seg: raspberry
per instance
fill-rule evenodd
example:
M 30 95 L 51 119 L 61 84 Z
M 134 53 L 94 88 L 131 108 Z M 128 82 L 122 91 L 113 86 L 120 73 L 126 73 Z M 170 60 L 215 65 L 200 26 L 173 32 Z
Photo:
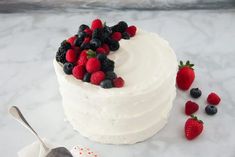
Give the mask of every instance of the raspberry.
M 121 40 L 122 36 L 123 35 L 119 32 L 114 32 L 111 37 L 113 40 L 117 41 Z
M 129 37 L 133 37 L 136 33 L 137 28 L 134 26 L 129 26 L 126 30 L 126 32 L 131 36 Z
M 210 104 L 214 105 L 218 105 L 219 104 L 221 100 L 219 96 L 215 93 L 214 94 L 213 92 L 209 94 L 207 98 L 207 102 Z
M 84 55 L 80 57 L 77 62 L 77 65 L 81 65 L 85 66 L 87 62 L 88 61 L 87 56 Z
M 97 72 L 92 73 L 90 80 L 92 84 L 99 85 L 101 81 L 103 81 L 105 78 L 105 73 L 101 71 L 97 71 Z
M 68 37 L 67 42 L 70 43 L 71 46 L 74 46 L 74 41 L 78 38 L 75 36 L 73 36 L 69 38 Z
M 108 45 L 109 44 L 102 44 L 101 47 L 105 49 L 106 55 L 108 55 L 110 51 L 110 49 Z
M 85 73 L 85 69 L 84 66 L 78 65 L 74 67 L 72 71 L 73 76 L 78 79 L 83 79 Z
M 73 63 L 77 60 L 77 56 L 76 52 L 72 49 L 69 49 L 66 53 L 66 60 L 71 63 Z
M 102 21 L 100 19 L 96 19 L 92 21 L 91 28 L 92 31 L 98 28 L 102 28 L 103 26 Z
M 87 57 L 87 50 L 83 50 L 80 54 L 80 57 L 84 56 Z
M 106 52 L 104 48 L 100 47 L 96 49 L 97 54 L 106 54 Z
M 117 77 L 119 78 L 115 78 L 113 81 L 114 86 L 118 88 L 123 87 L 125 82 L 124 81 L 121 77 Z
M 83 42 L 84 43 L 89 43 L 91 39 L 88 37 L 86 37 Z
M 90 28 L 86 28 L 84 31 L 87 35 L 88 36 L 90 37 L 92 34 L 92 30 Z
M 101 66 L 101 65 L 100 61 L 96 58 L 90 58 L 87 62 L 86 66 L 86 70 L 90 73 L 92 73 L 100 70 Z

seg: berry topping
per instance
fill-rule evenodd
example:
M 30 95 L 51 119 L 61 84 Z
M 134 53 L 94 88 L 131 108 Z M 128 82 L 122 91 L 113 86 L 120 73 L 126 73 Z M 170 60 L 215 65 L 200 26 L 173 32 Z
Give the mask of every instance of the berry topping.
M 105 79 L 105 73 L 102 71 L 98 71 L 93 73 L 92 72 L 90 80 L 92 84 L 99 85 L 101 82 L 102 81 Z
M 101 62 L 101 70 L 105 72 L 110 71 L 114 71 L 114 62 L 111 60 L 107 58 Z
M 103 26 L 102 21 L 99 19 L 95 19 L 94 21 L 93 19 L 91 26 L 91 30 L 94 30 L 98 28 L 102 28 Z
M 103 80 L 100 84 L 100 86 L 103 88 L 112 88 L 113 87 L 112 82 L 111 80 L 107 79 Z
M 124 32 L 128 27 L 127 23 L 125 21 L 121 21 L 116 25 L 118 25 L 117 30 L 119 32 Z
M 105 49 L 106 53 L 106 55 L 108 55 L 110 51 L 110 49 L 108 45 L 106 44 L 102 44 L 101 47 Z
M 117 76 L 113 71 L 109 71 L 107 72 L 106 73 L 106 79 L 112 80 L 118 77 Z
M 192 101 L 187 101 L 185 105 L 185 113 L 186 115 L 190 115 L 196 112 L 199 108 L 198 104 Z
M 88 59 L 88 60 L 86 64 L 86 68 L 87 72 L 92 73 L 100 70 L 101 66 L 100 61 L 96 58 L 92 58 Z
M 113 81 L 113 85 L 118 88 L 123 87 L 125 82 L 124 81 L 121 77 L 117 77 L 119 78 L 115 78 Z
M 99 61 L 101 62 L 105 60 L 107 58 L 105 54 L 99 54 L 96 56 Z
M 80 24 L 79 31 L 80 32 L 81 32 L 90 27 L 84 24 L 82 24 L 81 26 Z
M 194 69 L 191 67 L 195 66 L 188 61 L 184 65 L 182 61 L 180 61 L 179 70 L 178 69 L 176 80 L 178 88 L 182 90 L 188 90 L 193 82 L 195 78 L 195 76 Z
M 122 38 L 127 40 L 130 39 L 130 35 L 126 32 L 123 32 L 122 34 Z
M 74 67 L 72 71 L 73 76 L 78 79 L 83 79 L 85 73 L 85 69 L 84 66 L 78 65 Z
M 76 38 L 74 41 L 74 45 L 76 46 L 80 46 L 82 44 L 83 40 L 82 38 Z
M 65 73 L 69 75 L 72 74 L 73 67 L 74 67 L 72 63 L 65 63 L 63 69 Z
M 192 115 L 190 116 L 192 117 L 188 119 L 185 124 L 185 137 L 189 140 L 191 140 L 195 138 L 201 134 L 203 130 L 203 123 L 200 119 L 199 121 L 196 116 Z
M 209 94 L 207 98 L 207 102 L 210 104 L 214 105 L 218 105 L 219 104 L 221 100 L 219 96 L 215 93 L 214 94 L 213 92 Z
M 92 50 L 96 50 L 97 48 L 101 46 L 101 41 L 98 39 L 92 39 L 90 42 L 90 47 Z
M 88 61 L 87 56 L 83 55 L 81 55 L 77 62 L 77 65 L 81 65 L 85 66 L 87 62 Z
M 83 76 L 83 81 L 86 82 L 90 82 L 91 74 L 89 73 L 85 73 L 84 78 Z
M 213 115 L 217 113 L 217 109 L 216 106 L 212 105 L 207 105 L 205 109 L 205 112 L 209 115 Z
M 66 53 L 66 59 L 67 61 L 72 63 L 76 62 L 77 58 L 77 54 L 76 53 L 73 49 L 69 49 Z
M 118 41 L 112 40 L 114 39 L 110 39 L 106 42 L 108 42 L 110 50 L 113 51 L 114 51 L 118 50 L 120 46 Z
M 200 97 L 202 93 L 200 89 L 198 88 L 192 88 L 190 91 L 190 93 L 191 97 L 195 98 L 199 98 Z
M 112 39 L 116 41 L 120 41 L 122 38 L 122 34 L 119 32 L 114 32 L 111 37 Z
M 135 36 L 137 29 L 135 26 L 131 26 L 127 28 L 126 31 L 130 36 L 131 37 Z
M 87 28 L 83 31 L 85 32 L 87 36 L 91 37 L 92 35 L 92 30 L 89 28 Z
M 74 45 L 74 41 L 76 40 L 77 36 L 73 36 L 69 38 L 68 37 L 67 42 L 71 44 L 70 45 L 74 46 L 72 45 Z
M 96 53 L 99 54 L 106 54 L 106 52 L 104 48 L 100 47 L 96 49 Z

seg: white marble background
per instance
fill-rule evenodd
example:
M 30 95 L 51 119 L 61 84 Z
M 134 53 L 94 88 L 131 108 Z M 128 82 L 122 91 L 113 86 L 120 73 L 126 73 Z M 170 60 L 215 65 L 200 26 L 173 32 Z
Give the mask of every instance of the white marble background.
M 0 117 L 0 157 L 15 157 L 17 151 L 26 145 L 31 143 L 37 139 L 24 128 L 12 119 L 7 113 L 9 106 L 14 105 L 18 105 L 22 110 L 31 124 L 39 133 L 42 137 L 46 137 L 56 144 L 60 144 L 65 145 L 70 148 L 74 145 L 79 144 L 89 146 L 98 152 L 101 157 L 154 157 L 158 156 L 165 157 L 181 157 L 185 156 L 190 157 L 206 157 L 210 156 L 217 157 L 235 157 L 235 99 L 234 95 L 235 91 L 235 43 L 235 10 L 199 11 L 171 11 L 167 12 L 161 11 L 103 11 L 83 10 L 79 11 L 67 13 L 55 12 L 50 13 L 36 12 L 17 14 L 0 14 Z M 120 20 L 125 20 L 140 27 L 149 31 L 157 32 L 171 43 L 179 59 L 186 60 L 188 59 L 195 63 L 196 80 L 192 86 L 201 88 L 203 92 L 201 99 L 197 101 L 200 105 L 200 109 L 197 115 L 205 122 L 205 129 L 202 135 L 193 141 L 188 141 L 184 138 L 183 129 L 184 123 L 187 117 L 183 114 L 184 102 L 189 99 L 188 92 L 178 92 L 169 122 L 165 128 L 152 138 L 144 142 L 133 145 L 118 146 L 97 144 L 86 139 L 80 136 L 77 132 L 73 131 L 71 126 L 63 121 L 63 112 L 55 74 L 52 65 L 52 61 L 59 43 L 65 38 L 76 33 L 79 24 L 88 22 L 97 17 L 104 19 L 109 23 L 114 23 Z M 204 113 L 205 101 L 207 94 L 213 90 L 220 94 L 222 101 L 218 109 L 218 114 L 212 117 L 208 116 Z

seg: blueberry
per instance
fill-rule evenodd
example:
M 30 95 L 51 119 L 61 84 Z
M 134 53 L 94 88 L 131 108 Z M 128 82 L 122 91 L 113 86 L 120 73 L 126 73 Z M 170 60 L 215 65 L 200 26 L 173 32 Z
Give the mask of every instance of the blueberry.
M 86 73 L 83 78 L 83 81 L 86 82 L 90 82 L 91 73 L 90 75 L 90 73 Z
M 190 91 L 190 93 L 191 97 L 195 98 L 199 98 L 200 97 L 202 93 L 200 89 L 198 88 L 192 88 Z
M 83 40 L 82 38 L 77 38 L 74 42 L 75 46 L 80 46 L 82 44 Z
M 101 39 L 103 34 L 103 30 L 100 28 L 98 28 L 94 30 L 92 34 L 92 39 Z
M 212 105 L 207 105 L 209 106 L 206 106 L 205 110 L 208 115 L 213 115 L 217 113 L 217 109 L 216 106 Z
M 99 54 L 96 56 L 98 60 L 102 61 L 106 59 L 108 57 L 104 54 Z
M 90 44 L 88 43 L 82 43 L 80 47 L 81 50 L 88 49 L 90 48 Z
M 66 51 L 71 48 L 71 44 L 69 43 L 65 40 L 61 43 L 61 47 L 65 49 L 66 49 Z
M 65 63 L 63 69 L 65 73 L 69 75 L 72 74 L 73 67 L 74 67 L 72 63 L 67 63 L 69 62 Z
M 130 39 L 130 35 L 126 32 L 123 32 L 122 34 L 122 38 L 127 40 Z
M 111 51 L 115 51 L 119 49 L 120 46 L 118 41 L 116 41 L 110 38 L 107 38 L 106 41 L 107 45 L 108 44 Z
M 80 38 L 84 39 L 85 38 L 87 34 L 84 32 L 78 32 L 78 38 Z
M 100 84 L 101 87 L 104 88 L 112 88 L 113 87 L 112 82 L 111 80 L 105 79 L 107 80 L 103 80 Z
M 106 74 L 106 79 L 112 80 L 118 77 L 117 76 L 113 71 L 107 71 Z
M 90 27 L 84 24 L 82 24 L 81 26 L 80 24 L 79 31 L 80 32 L 81 32 L 85 30 L 87 28 L 88 28 Z
M 114 61 L 111 60 L 107 58 L 101 62 L 101 70 L 105 72 L 109 71 L 113 71 L 114 69 Z
M 101 46 L 101 41 L 98 39 L 92 39 L 90 42 L 90 47 L 92 50 L 96 50 L 97 48 Z

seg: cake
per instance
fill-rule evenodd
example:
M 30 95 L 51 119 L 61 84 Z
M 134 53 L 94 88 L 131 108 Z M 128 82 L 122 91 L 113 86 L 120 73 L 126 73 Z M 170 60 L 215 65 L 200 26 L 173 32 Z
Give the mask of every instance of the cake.
M 121 88 L 113 88 L 105 89 L 100 86 L 85 82 L 65 73 L 63 69 L 63 64 L 54 59 L 53 63 L 59 84 L 59 88 L 62 98 L 62 102 L 66 118 L 79 133 L 93 141 L 109 144 L 131 144 L 146 140 L 152 136 L 165 126 L 172 107 L 173 101 L 176 95 L 175 80 L 177 69 L 177 60 L 174 52 L 167 41 L 163 39 L 157 34 L 145 31 L 138 28 L 135 35 L 128 40 L 123 39 L 119 41 L 120 48 L 106 56 L 115 62 L 115 68 L 114 70 L 117 75 L 122 77 L 126 84 Z

